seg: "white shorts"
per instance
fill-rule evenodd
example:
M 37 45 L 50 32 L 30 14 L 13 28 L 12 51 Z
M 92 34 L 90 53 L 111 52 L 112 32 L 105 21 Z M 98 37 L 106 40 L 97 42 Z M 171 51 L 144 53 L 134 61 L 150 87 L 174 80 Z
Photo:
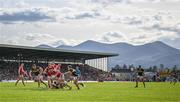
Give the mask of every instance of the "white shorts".
M 38 75 L 39 79 L 43 79 L 43 75 Z
M 77 80 L 78 78 L 78 76 L 74 76 L 73 79 L 73 80 Z
M 70 80 L 77 80 L 79 78 L 76 76 L 72 76 L 71 75 Z
M 144 79 L 144 76 L 139 76 L 138 74 L 137 78 L 140 79 Z
M 57 77 L 54 75 L 52 75 L 51 78 L 53 80 Z

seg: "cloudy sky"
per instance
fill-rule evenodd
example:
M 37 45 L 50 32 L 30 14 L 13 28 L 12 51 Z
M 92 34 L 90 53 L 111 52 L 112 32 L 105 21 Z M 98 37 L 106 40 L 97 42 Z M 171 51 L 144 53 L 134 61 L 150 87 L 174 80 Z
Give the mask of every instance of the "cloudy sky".
M 93 40 L 107 43 L 124 42 L 136 45 L 142 44 L 155 41 L 162 41 L 172 46 L 180 49 L 180 0 L 0 0 L 0 44 L 10 44 L 30 46 L 36 46 L 40 44 L 47 44 L 52 46 L 56 46 L 60 44 L 71 45 L 76 45 L 84 41 L 89 40 Z

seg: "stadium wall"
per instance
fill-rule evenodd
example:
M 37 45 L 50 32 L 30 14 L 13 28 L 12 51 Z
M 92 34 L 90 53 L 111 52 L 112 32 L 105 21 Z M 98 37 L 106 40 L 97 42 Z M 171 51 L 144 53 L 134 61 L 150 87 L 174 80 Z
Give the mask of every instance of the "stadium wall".
M 108 69 L 108 59 L 106 56 L 105 58 L 101 58 L 88 60 L 85 60 L 85 64 L 86 64 L 95 68 L 100 69 L 104 71 L 107 71 Z

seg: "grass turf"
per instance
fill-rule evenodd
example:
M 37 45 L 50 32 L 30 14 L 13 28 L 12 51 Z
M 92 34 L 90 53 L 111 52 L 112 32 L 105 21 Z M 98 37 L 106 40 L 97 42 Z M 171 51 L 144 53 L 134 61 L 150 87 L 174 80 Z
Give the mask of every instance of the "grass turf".
M 64 89 L 65 90 L 59 89 L 49 89 L 45 88 L 42 84 L 41 88 L 37 88 L 37 83 L 27 83 L 25 87 L 20 82 L 16 88 L 13 83 L 0 83 L 0 102 L 180 102 L 180 83 L 177 83 L 175 86 L 168 83 L 158 83 L 152 82 L 146 83 L 147 87 L 145 88 L 144 89 L 141 82 L 139 88 L 134 88 L 135 84 L 134 82 L 106 82 L 102 83 L 85 83 L 85 87 L 78 91 L 74 85 L 72 90 Z

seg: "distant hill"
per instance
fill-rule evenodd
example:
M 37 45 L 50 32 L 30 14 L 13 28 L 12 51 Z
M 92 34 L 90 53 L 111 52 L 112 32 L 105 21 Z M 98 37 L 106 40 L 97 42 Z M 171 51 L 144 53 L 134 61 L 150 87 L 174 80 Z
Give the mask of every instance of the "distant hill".
M 54 48 L 50 46 L 45 44 L 42 44 L 35 47 L 47 48 Z
M 59 45 L 61 46 L 57 46 L 56 48 L 67 49 L 72 49 L 73 47 L 74 46 L 63 45 Z
M 76 46 L 62 46 L 62 45 L 57 48 L 61 48 L 70 49 L 76 50 L 91 51 L 109 52 L 116 53 L 120 54 L 118 55 L 120 56 L 110 58 L 109 61 L 110 67 L 111 67 L 117 64 L 121 65 L 125 64 L 129 65 L 132 64 L 138 66 L 138 65 L 142 65 L 145 67 L 147 67 L 155 65 L 160 66 L 158 65 L 163 64 L 166 66 L 171 67 L 175 65 L 176 65 L 180 66 L 180 50 L 174 48 L 165 44 L 165 43 L 158 41 L 141 45 L 136 46 L 126 43 L 118 43 L 110 44 L 102 43 L 90 40 L 88 40 Z

